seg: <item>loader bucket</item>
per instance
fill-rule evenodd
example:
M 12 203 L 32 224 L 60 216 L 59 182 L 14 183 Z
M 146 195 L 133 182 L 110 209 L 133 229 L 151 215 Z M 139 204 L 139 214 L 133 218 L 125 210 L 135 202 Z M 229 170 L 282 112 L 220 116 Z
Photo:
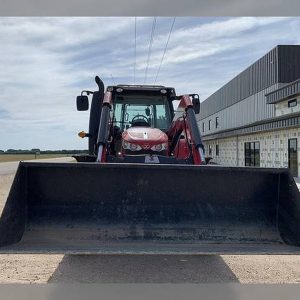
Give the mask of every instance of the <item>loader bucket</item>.
M 0 251 L 6 253 L 17 252 L 34 253 L 142 253 L 168 254 L 175 253 L 189 254 L 204 253 L 300 253 L 300 195 L 292 176 L 287 169 L 271 169 L 207 166 L 76 163 L 39 163 L 21 162 L 18 169 L 0 220 Z

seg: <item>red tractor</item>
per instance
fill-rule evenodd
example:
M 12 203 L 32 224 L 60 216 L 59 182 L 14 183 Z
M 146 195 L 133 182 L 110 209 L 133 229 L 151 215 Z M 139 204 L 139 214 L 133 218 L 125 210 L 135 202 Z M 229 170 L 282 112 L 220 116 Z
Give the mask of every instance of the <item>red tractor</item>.
M 89 156 L 74 156 L 79 161 L 88 161 L 126 163 L 192 164 L 198 165 L 205 164 L 204 149 L 195 114 L 199 114 L 200 108 L 199 96 L 195 94 L 176 96 L 174 88 L 161 86 L 137 85 L 123 85 L 109 86 L 104 94 L 103 82 L 96 76 L 96 81 L 99 87 L 99 92 L 84 91 L 77 98 L 77 109 L 80 111 L 89 109 L 88 98 L 84 93 L 93 94 L 92 105 L 90 115 L 89 133 L 80 132 L 79 137 L 89 137 Z M 180 102 L 175 112 L 174 101 Z
M 159 86 L 120 85 L 107 87 L 106 92 L 102 81 L 96 76 L 99 91 L 84 91 L 77 98 L 77 110 L 89 110 L 88 94 L 93 94 L 90 110 L 89 133 L 79 132 L 79 136 L 89 138 L 89 155 L 76 156 L 77 162 L 56 163 L 42 162 L 20 162 L 19 166 L 0 220 L 0 252 L 52 253 L 143 254 L 182 254 L 277 253 L 286 254 L 295 251 L 299 253 L 300 239 L 300 193 L 288 169 L 277 169 L 213 166 L 205 165 L 204 149 L 195 115 L 199 113 L 200 107 L 199 98 L 196 94 L 176 96 L 174 88 Z M 175 100 L 179 104 L 175 111 Z

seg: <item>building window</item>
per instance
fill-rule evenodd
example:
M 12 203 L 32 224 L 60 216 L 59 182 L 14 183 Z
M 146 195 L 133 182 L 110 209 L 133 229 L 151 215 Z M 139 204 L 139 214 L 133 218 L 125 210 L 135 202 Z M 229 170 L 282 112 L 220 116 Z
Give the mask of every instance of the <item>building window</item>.
M 289 101 L 288 102 L 288 106 L 289 108 L 297 106 L 297 99 L 293 99 Z
M 219 126 L 219 117 L 216 117 L 215 120 L 215 128 L 218 128 Z
M 212 147 L 213 146 L 209 145 L 209 155 L 212 155 Z
M 208 130 L 211 130 L 211 120 L 209 120 L 208 125 Z
M 202 132 L 205 132 L 205 123 L 203 121 L 202 126 Z
M 260 166 L 260 143 L 258 142 L 249 142 L 245 143 L 245 166 Z
M 298 162 L 297 143 L 297 138 L 293 138 L 288 140 L 288 166 L 291 172 L 294 177 L 298 177 Z
M 219 145 L 217 143 L 216 148 L 216 156 L 219 156 Z

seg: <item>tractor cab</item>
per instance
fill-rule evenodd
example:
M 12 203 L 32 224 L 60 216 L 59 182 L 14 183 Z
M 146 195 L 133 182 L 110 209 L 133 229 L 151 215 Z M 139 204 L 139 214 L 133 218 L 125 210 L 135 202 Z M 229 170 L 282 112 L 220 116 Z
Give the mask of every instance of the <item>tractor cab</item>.
M 173 107 L 169 92 L 164 87 L 158 86 L 151 87 L 149 86 L 118 86 L 113 89 L 113 106 L 111 112 L 111 117 L 115 130 L 119 131 L 120 141 L 115 143 L 115 152 L 122 156 L 126 155 L 138 155 L 153 154 L 166 156 L 168 152 L 168 137 L 166 133 L 171 124 L 173 116 Z
M 170 126 L 174 115 L 174 111 L 172 101 L 172 97 L 170 97 L 171 91 L 161 86 L 126 86 L 120 85 L 115 87 L 107 87 L 108 91 L 112 90 L 113 96 L 113 104 L 112 115 L 114 123 L 120 127 L 121 131 L 123 131 L 131 127 L 146 127 L 157 128 L 163 131 L 167 131 Z M 175 94 L 174 89 L 173 92 Z

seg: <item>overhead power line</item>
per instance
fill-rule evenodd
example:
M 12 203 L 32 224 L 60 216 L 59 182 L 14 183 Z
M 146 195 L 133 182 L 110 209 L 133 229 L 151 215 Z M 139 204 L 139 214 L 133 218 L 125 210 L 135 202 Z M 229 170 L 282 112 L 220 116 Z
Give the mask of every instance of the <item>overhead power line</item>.
M 156 84 L 157 79 L 160 72 L 163 61 L 166 53 L 167 49 L 170 39 L 173 29 L 175 23 L 176 17 L 174 17 L 172 23 L 171 27 L 170 28 L 168 37 L 163 53 L 159 66 L 155 79 L 154 84 Z
M 151 33 L 150 38 L 148 52 L 146 68 L 145 73 L 144 84 L 145 84 L 147 80 L 147 76 L 149 64 L 150 59 L 151 55 L 153 41 L 154 33 L 156 25 L 156 17 L 154 17 L 153 20 Z

